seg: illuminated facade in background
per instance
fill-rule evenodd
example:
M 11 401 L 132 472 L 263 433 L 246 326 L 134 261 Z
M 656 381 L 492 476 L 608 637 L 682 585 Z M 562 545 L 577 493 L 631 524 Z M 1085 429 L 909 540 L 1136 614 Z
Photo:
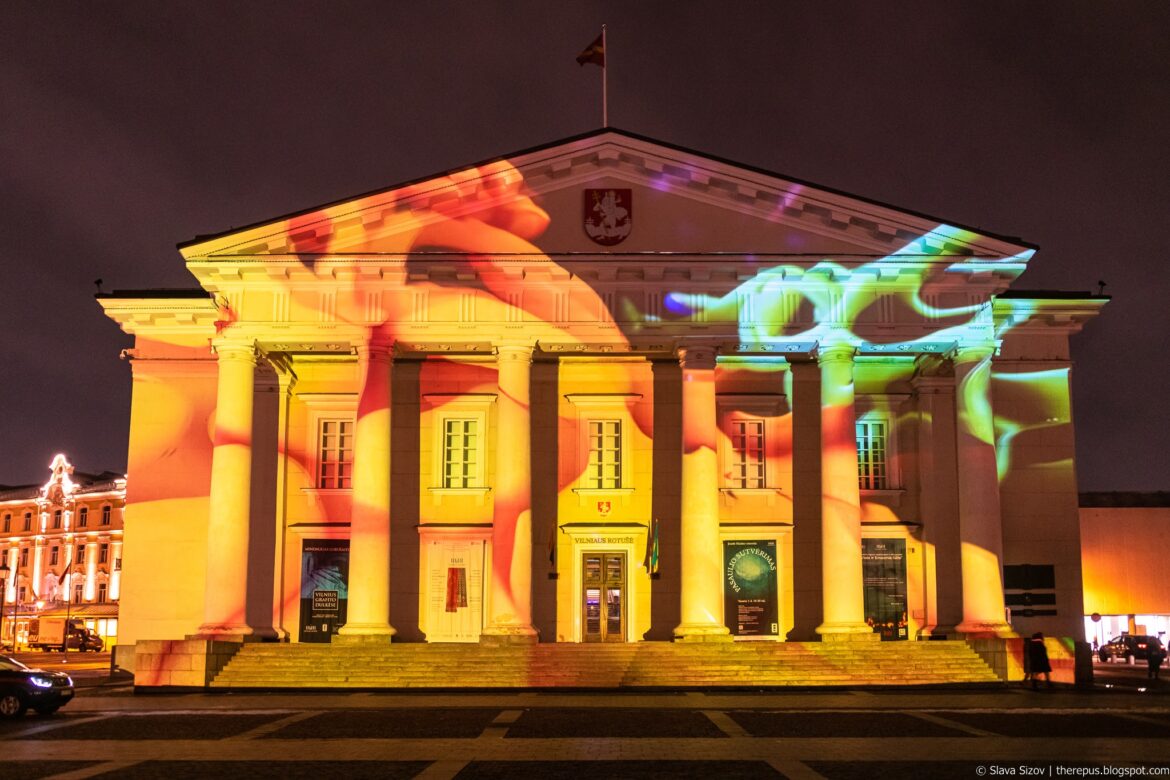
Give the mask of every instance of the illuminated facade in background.
M 1080 494 L 1080 515 L 1085 606 L 1085 635 L 1091 641 L 1103 644 L 1123 633 L 1160 636 L 1165 644 L 1170 630 L 1170 582 L 1165 573 L 1167 557 L 1170 553 L 1170 493 L 1098 492 Z
M 1035 251 L 1031 246 L 615 131 L 603 131 L 180 246 L 199 290 L 125 291 L 98 297 L 107 314 L 134 337 L 123 640 L 272 638 L 294 642 L 585 642 L 787 640 L 873 635 L 911 641 L 935 636 L 1004 637 L 1016 632 L 1080 636 L 1082 608 L 1068 339 L 1105 303 L 1101 297 L 1013 289 Z M 1052 605 L 1023 609 L 1004 594 L 1004 566 L 1052 566 Z
M 57 454 L 49 466 L 51 476 L 45 484 L 16 487 L 0 487 L 0 562 L 9 568 L 4 578 L 3 619 L 0 623 L 0 639 L 5 646 L 26 644 L 29 619 L 39 617 L 77 617 L 111 644 L 117 639 L 123 540 L 123 514 L 127 485 L 123 475 L 110 472 L 95 474 L 77 472 L 63 454 Z

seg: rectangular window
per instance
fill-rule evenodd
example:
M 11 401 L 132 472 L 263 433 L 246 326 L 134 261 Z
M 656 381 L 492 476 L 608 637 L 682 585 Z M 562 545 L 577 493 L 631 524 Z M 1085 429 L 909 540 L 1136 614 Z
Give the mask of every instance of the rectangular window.
M 24 515 L 23 531 L 30 531 L 32 524 L 32 517 L 31 513 L 27 512 Z
M 353 436 L 354 422 L 350 420 L 322 420 L 320 424 L 318 487 L 322 489 L 348 489 L 352 487 Z
M 100 583 L 97 588 L 97 603 L 105 603 L 107 596 L 107 585 L 104 583 Z
M 108 554 L 108 544 L 101 544 L 99 550 L 99 563 L 103 564 L 107 562 Z
M 729 472 L 729 486 L 747 489 L 765 487 L 764 420 L 733 420 L 731 428 L 731 462 Z
M 76 551 L 76 563 L 84 563 L 85 557 L 85 546 L 79 545 Z
M 474 419 L 444 419 L 443 461 L 443 488 L 465 488 L 477 486 L 478 470 L 477 456 L 479 443 L 478 421 Z
M 101 525 L 106 526 L 111 525 L 111 507 L 107 505 L 102 507 L 101 520 Z
M 74 603 L 83 601 L 84 583 L 77 583 L 74 587 L 74 592 L 73 599 Z
M 589 422 L 589 457 L 586 478 L 588 487 L 596 489 L 618 489 L 622 488 L 621 439 L 621 420 L 598 420 Z
M 50 551 L 50 566 L 56 566 L 59 561 L 59 546 L 53 546 Z
M 10 532 L 11 528 L 11 514 L 6 514 L 3 521 L 3 532 L 6 533 Z
M 858 455 L 858 469 L 859 485 L 860 489 L 880 490 L 889 488 L 887 453 L 887 430 L 885 421 L 867 420 L 858 420 L 856 424 L 856 435 Z
M 27 590 L 25 586 L 20 586 L 18 593 L 18 602 L 27 602 Z
M 58 509 L 54 511 L 53 518 L 53 529 L 60 529 L 62 522 L 62 510 Z
M 26 547 L 21 549 L 20 558 L 20 567 L 27 567 L 28 563 L 29 552 L 29 548 Z
M 78 523 L 78 527 L 87 527 L 88 523 L 88 508 L 83 507 L 79 510 Z

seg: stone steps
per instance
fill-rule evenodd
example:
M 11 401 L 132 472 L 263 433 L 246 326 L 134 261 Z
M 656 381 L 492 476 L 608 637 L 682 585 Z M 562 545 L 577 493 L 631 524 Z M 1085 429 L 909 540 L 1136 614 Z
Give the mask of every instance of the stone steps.
M 995 683 L 999 678 L 964 642 L 934 642 L 906 643 L 852 642 L 798 643 L 724 643 L 701 645 L 650 643 L 615 645 L 548 644 L 515 647 L 484 647 L 474 644 L 446 645 L 406 644 L 347 646 L 297 644 L 246 644 L 211 683 L 215 688 L 359 688 L 363 689 L 600 688 L 844 686 L 849 685 L 914 685 L 948 683 Z

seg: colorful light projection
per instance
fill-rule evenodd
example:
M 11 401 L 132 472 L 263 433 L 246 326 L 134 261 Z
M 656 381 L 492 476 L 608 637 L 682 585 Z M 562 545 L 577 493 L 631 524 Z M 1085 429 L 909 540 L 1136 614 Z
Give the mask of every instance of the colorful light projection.
M 598 312 L 602 328 L 594 328 L 587 349 L 627 347 L 649 324 L 685 321 L 701 310 L 710 322 L 734 322 L 742 344 L 815 346 L 827 358 L 822 398 L 828 451 L 822 510 L 834 545 L 857 546 L 855 516 L 896 513 L 888 506 L 865 506 L 858 492 L 854 440 L 854 350 L 908 355 L 966 344 L 995 345 L 991 309 L 985 300 L 940 305 L 933 294 L 978 270 L 1012 278 L 1022 272 L 1033 251 L 998 259 L 957 257 L 953 247 L 978 238 L 968 231 L 942 224 L 880 259 L 754 257 L 757 272 L 724 295 L 706 297 L 687 290 L 666 291 L 662 315 L 640 311 L 634 297 L 608 296 L 541 249 L 540 240 L 553 219 L 528 192 L 521 172 L 504 160 L 402 188 L 389 203 L 384 193 L 301 215 L 247 234 L 248 245 L 222 246 L 209 256 L 196 244 L 184 251 L 192 270 L 264 256 L 266 262 L 289 264 L 284 283 L 267 278 L 254 284 L 291 323 L 327 319 L 357 343 L 361 390 L 356 425 L 353 487 L 351 577 L 372 586 L 351 592 L 348 633 L 388 636 L 389 579 L 386 568 L 390 418 L 389 352 L 393 344 L 413 339 L 423 292 L 430 319 L 456 321 L 473 306 L 475 322 L 516 324 L 524 344 L 500 346 L 500 374 L 485 364 L 451 356 L 447 362 L 465 372 L 464 392 L 499 393 L 498 424 L 507 434 L 517 468 L 498 472 L 493 487 L 493 568 L 496 572 L 489 625 L 505 633 L 531 630 L 531 485 L 521 477 L 529 413 L 527 380 L 533 342 L 586 346 L 564 313 L 574 308 Z M 209 555 L 206 634 L 245 632 L 242 578 L 247 569 L 247 469 L 250 453 L 251 360 L 237 349 L 236 336 L 251 340 L 271 314 L 239 303 L 241 285 L 224 284 L 215 323 L 221 365 L 218 390 L 204 379 L 180 389 L 166 381 L 136 388 L 131 477 L 159 468 L 175 480 L 131 479 L 139 502 L 204 496 L 205 451 L 211 448 Z M 1040 395 L 1063 392 L 1047 373 L 993 378 L 986 358 L 962 379 L 960 423 L 965 434 L 980 443 L 999 447 L 1000 480 L 1010 466 L 1013 442 L 1022 432 L 1053 424 L 1047 411 L 993 419 L 988 400 L 993 381 L 1035 385 Z M 700 473 L 692 482 L 718 490 L 718 452 L 729 447 L 726 430 L 702 428 L 684 439 L 684 468 Z M 914 336 L 877 343 L 867 339 L 865 323 L 880 307 L 911 313 L 927 326 Z M 281 442 L 290 486 L 314 483 L 315 454 L 290 438 Z M 860 572 L 825 571 L 828 604 L 861 599 Z M 719 609 L 716 587 L 709 598 L 696 596 L 683 622 L 715 626 Z M 199 339 L 152 345 L 154 333 L 138 337 L 139 354 L 165 354 L 174 345 L 196 354 Z M 633 396 L 646 378 L 617 367 L 609 392 Z M 543 274 L 556 296 L 528 299 L 517 291 L 535 271 Z M 768 443 L 768 453 L 791 457 L 791 422 L 783 422 Z M 653 426 L 644 409 L 631 400 L 625 410 L 642 435 L 653 439 Z M 792 374 L 776 361 L 739 364 L 725 371 L 782 372 L 788 384 Z M 199 421 L 215 407 L 220 406 L 209 446 L 196 443 Z M 582 483 L 584 470 L 560 476 L 561 493 Z M 860 630 L 853 619 L 826 620 L 827 629 Z M 892 385 L 914 374 L 910 361 L 886 379 Z M 998 570 L 998 549 L 971 552 L 992 557 L 987 571 Z M 449 263 L 448 278 L 418 270 Z M 683 509 L 718 516 L 704 501 Z M 293 608 L 298 591 L 286 588 L 285 605 Z

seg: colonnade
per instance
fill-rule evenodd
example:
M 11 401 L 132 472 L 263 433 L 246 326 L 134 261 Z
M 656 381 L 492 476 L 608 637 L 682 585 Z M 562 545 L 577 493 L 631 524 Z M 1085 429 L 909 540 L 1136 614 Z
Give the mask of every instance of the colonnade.
M 252 343 L 225 339 L 215 342 L 218 358 L 217 409 L 210 495 L 205 619 L 196 636 L 207 639 L 242 639 L 254 632 L 245 620 L 251 462 L 250 442 L 256 349 Z M 354 440 L 348 619 L 334 642 L 388 642 L 394 633 L 390 610 L 390 456 L 393 344 L 370 342 L 356 347 L 361 382 Z M 677 351 L 682 379 L 681 562 L 680 624 L 674 629 L 675 639 L 697 641 L 730 639 L 722 617 L 722 563 L 719 531 L 718 430 L 714 374 L 717 354 L 712 346 L 683 344 Z M 991 347 L 960 347 L 954 357 L 958 424 L 958 535 L 962 576 L 962 621 L 955 630 L 968 635 L 1002 634 L 1010 630 L 1005 621 L 1001 569 L 1002 534 L 990 400 Z M 861 542 L 861 505 L 857 474 L 854 383 L 855 347 L 847 343 L 821 345 L 817 352 L 821 392 L 821 533 L 823 620 L 815 631 L 823 636 L 872 635 L 865 621 Z M 498 430 L 508 432 L 508 447 L 496 447 L 496 492 L 492 533 L 491 587 L 483 641 L 536 641 L 532 623 L 531 460 L 530 380 L 532 344 L 497 344 L 499 393 Z

